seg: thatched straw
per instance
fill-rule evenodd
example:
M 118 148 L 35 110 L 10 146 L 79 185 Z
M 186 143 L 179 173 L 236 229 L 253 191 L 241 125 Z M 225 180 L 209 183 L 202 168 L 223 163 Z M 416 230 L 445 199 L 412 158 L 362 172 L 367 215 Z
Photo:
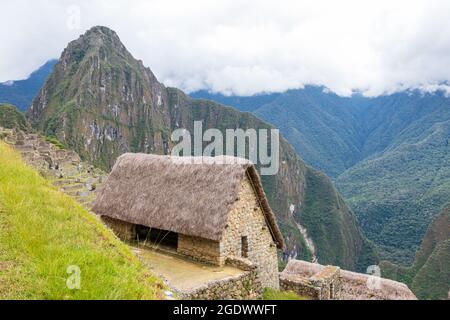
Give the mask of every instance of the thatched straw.
M 284 241 L 277 225 L 275 217 L 269 205 L 255 167 L 248 160 L 231 157 L 203 157 L 199 158 L 189 157 L 176 157 L 141 154 L 125 154 L 119 157 L 102 191 L 98 196 L 92 210 L 99 215 L 146 226 L 204 238 L 216 241 L 220 241 L 227 222 L 228 214 L 233 204 L 237 199 L 241 180 L 247 175 L 251 181 L 273 237 L 279 248 L 284 248 Z

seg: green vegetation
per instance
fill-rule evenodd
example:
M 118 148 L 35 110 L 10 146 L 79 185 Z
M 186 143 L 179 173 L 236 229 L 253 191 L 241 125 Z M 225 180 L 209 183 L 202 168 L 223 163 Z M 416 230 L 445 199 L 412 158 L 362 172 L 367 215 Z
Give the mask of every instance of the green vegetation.
M 418 298 L 425 299 L 447 299 L 450 288 L 450 237 L 449 233 L 450 227 L 450 205 L 448 205 L 442 211 L 433 221 L 428 228 L 420 247 L 416 254 L 414 262 L 411 267 L 402 267 L 386 261 L 381 263 L 382 273 L 383 277 L 394 279 L 408 284 Z
M 308 169 L 306 177 L 306 184 L 310 192 L 305 196 L 304 203 L 302 210 L 298 213 L 299 219 L 306 228 L 313 239 L 319 260 L 323 263 L 341 266 L 351 266 L 351 270 L 365 271 L 368 265 L 378 264 L 378 256 L 372 244 L 358 232 L 358 225 L 356 220 L 351 211 L 325 175 L 312 169 Z M 357 252 L 357 259 L 354 259 L 354 255 L 349 255 L 348 252 Z
M 228 97 L 199 91 L 192 96 L 222 101 L 241 110 L 248 110 L 279 128 L 286 138 L 307 163 L 333 177 L 339 190 L 356 215 L 365 234 L 377 247 L 383 259 L 406 265 L 410 264 L 431 219 L 438 214 L 440 207 L 450 199 L 450 98 L 441 93 L 425 94 L 418 92 L 405 92 L 371 98 L 367 98 L 356 94 L 350 97 L 341 97 L 325 91 L 323 87 L 308 86 L 300 90 L 290 90 L 281 94 L 271 94 L 248 97 Z
M 291 291 L 281 291 L 270 288 L 265 288 L 263 292 L 263 299 L 266 300 L 308 300 L 308 298 L 299 296 L 295 292 Z
M 401 143 L 388 149 L 378 156 L 354 166 L 339 177 L 337 183 L 339 187 L 357 214 L 366 235 L 376 243 L 380 249 L 383 259 L 405 265 L 409 265 L 432 218 L 438 214 L 440 209 L 450 198 L 450 147 L 448 143 L 450 135 L 450 120 L 432 126 L 416 137 L 405 140 Z
M 14 128 L 26 131 L 28 128 L 27 122 L 23 114 L 17 110 L 15 106 L 7 104 L 0 104 L 0 126 L 8 129 L 12 129 Z
M 43 138 L 48 142 L 51 143 L 60 149 L 65 149 L 65 145 L 57 139 L 55 137 L 51 137 L 47 136 Z
M 0 144 L 0 299 L 152 299 L 161 298 L 161 282 L 147 271 L 137 260 L 126 245 L 122 244 L 95 216 L 88 212 L 73 200 L 59 192 L 47 181 L 22 162 L 19 155 L 4 143 Z M 73 274 L 67 273 L 71 266 L 78 266 L 81 272 L 80 289 L 69 289 L 65 283 Z
M 291 146 L 283 138 L 280 142 L 281 160 L 288 164 L 290 172 L 286 175 L 270 176 L 263 176 L 262 181 L 272 209 L 278 214 L 278 221 L 287 243 L 289 254 L 293 254 L 299 259 L 311 260 L 311 254 L 296 224 L 300 222 L 305 226 L 317 249 L 319 262 L 325 264 L 334 264 L 350 270 L 366 271 L 367 266 L 378 262 L 378 258 L 374 247 L 362 234 L 353 214 L 334 187 L 330 179 L 322 173 L 304 165 Z M 203 120 L 204 126 L 223 130 L 236 127 L 245 129 L 250 128 L 270 128 L 270 126 L 248 113 L 242 113 L 230 108 L 226 108 L 210 101 L 202 100 L 194 100 L 189 102 L 183 109 L 187 111 L 193 110 L 192 121 Z M 303 181 L 305 189 L 304 199 L 299 200 L 295 197 L 300 190 L 290 190 L 298 186 L 298 181 Z M 294 204 L 295 209 L 293 215 L 284 213 L 290 212 L 289 204 Z M 192 132 L 190 122 L 185 127 Z M 294 175 L 297 167 L 298 176 Z

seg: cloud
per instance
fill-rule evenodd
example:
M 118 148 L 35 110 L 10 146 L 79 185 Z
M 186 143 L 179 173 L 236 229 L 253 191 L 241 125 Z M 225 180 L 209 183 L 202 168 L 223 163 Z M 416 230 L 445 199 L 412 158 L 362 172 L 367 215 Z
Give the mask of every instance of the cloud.
M 231 94 L 249 95 L 254 93 L 281 91 L 309 84 L 323 85 L 341 95 L 348 95 L 357 90 L 371 96 L 413 88 L 439 88 L 450 80 L 450 3 L 445 0 L 373 1 L 351 0 L 236 1 L 232 0 L 198 1 L 82 0 L 78 1 L 44 0 L 26 1 L 1 1 L 2 23 L 0 38 L 3 48 L 0 52 L 0 81 L 23 78 L 50 58 L 58 57 L 67 43 L 94 25 L 105 25 L 115 30 L 130 51 L 152 69 L 159 79 L 167 85 L 179 87 L 187 91 L 206 89 Z

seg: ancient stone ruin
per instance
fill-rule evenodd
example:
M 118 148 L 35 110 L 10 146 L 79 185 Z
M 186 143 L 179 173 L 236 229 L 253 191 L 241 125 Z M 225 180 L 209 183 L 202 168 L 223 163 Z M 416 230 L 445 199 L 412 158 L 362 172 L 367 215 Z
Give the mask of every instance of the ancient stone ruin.
M 402 283 L 367 274 L 356 273 L 340 269 L 334 266 L 324 266 L 319 264 L 296 260 L 290 260 L 283 272 L 280 273 L 280 287 L 284 290 L 291 290 L 302 296 L 320 300 L 338 299 L 349 300 L 415 300 L 416 298 L 407 285 Z
M 250 162 L 244 159 L 225 157 L 223 162 L 217 163 L 218 158 L 202 157 L 202 163 L 197 163 L 190 157 L 175 157 L 139 154 L 125 154 L 118 159 L 103 190 L 96 199 L 93 209 L 115 232 L 119 237 L 126 241 L 137 241 L 158 247 L 197 261 L 218 266 L 231 265 L 247 272 L 243 280 L 236 281 L 232 287 L 234 291 L 238 283 L 259 281 L 261 287 L 279 288 L 277 248 L 283 249 L 284 242 L 274 216 L 270 208 L 255 168 Z M 222 298 L 230 296 L 223 282 L 216 291 Z M 192 296 L 198 297 L 210 293 L 212 289 L 208 287 Z M 211 284 L 216 289 L 218 284 Z
M 46 138 L 36 133 L 27 133 L 13 129 L 0 128 L 0 139 L 13 146 L 21 155 L 25 162 L 37 170 L 40 174 L 48 179 L 63 192 L 75 198 L 76 200 L 87 208 L 91 207 L 93 201 L 100 190 L 107 175 L 103 171 L 93 167 L 89 163 L 82 161 L 76 152 L 62 148 L 56 144 L 53 140 Z

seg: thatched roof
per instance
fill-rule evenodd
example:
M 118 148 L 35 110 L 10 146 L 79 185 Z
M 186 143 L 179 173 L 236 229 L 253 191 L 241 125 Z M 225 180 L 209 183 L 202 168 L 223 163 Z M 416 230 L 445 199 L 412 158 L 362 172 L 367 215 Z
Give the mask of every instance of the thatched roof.
M 250 179 L 275 242 L 279 248 L 284 248 L 284 241 L 277 225 L 275 217 L 269 205 L 257 172 L 252 163 L 245 159 L 230 157 L 179 157 L 138 154 L 124 154 L 118 158 L 109 177 L 94 204 L 93 211 L 100 215 L 150 227 L 213 240 L 220 241 L 227 222 L 228 214 L 233 204 L 237 200 L 241 180 L 246 176 Z

